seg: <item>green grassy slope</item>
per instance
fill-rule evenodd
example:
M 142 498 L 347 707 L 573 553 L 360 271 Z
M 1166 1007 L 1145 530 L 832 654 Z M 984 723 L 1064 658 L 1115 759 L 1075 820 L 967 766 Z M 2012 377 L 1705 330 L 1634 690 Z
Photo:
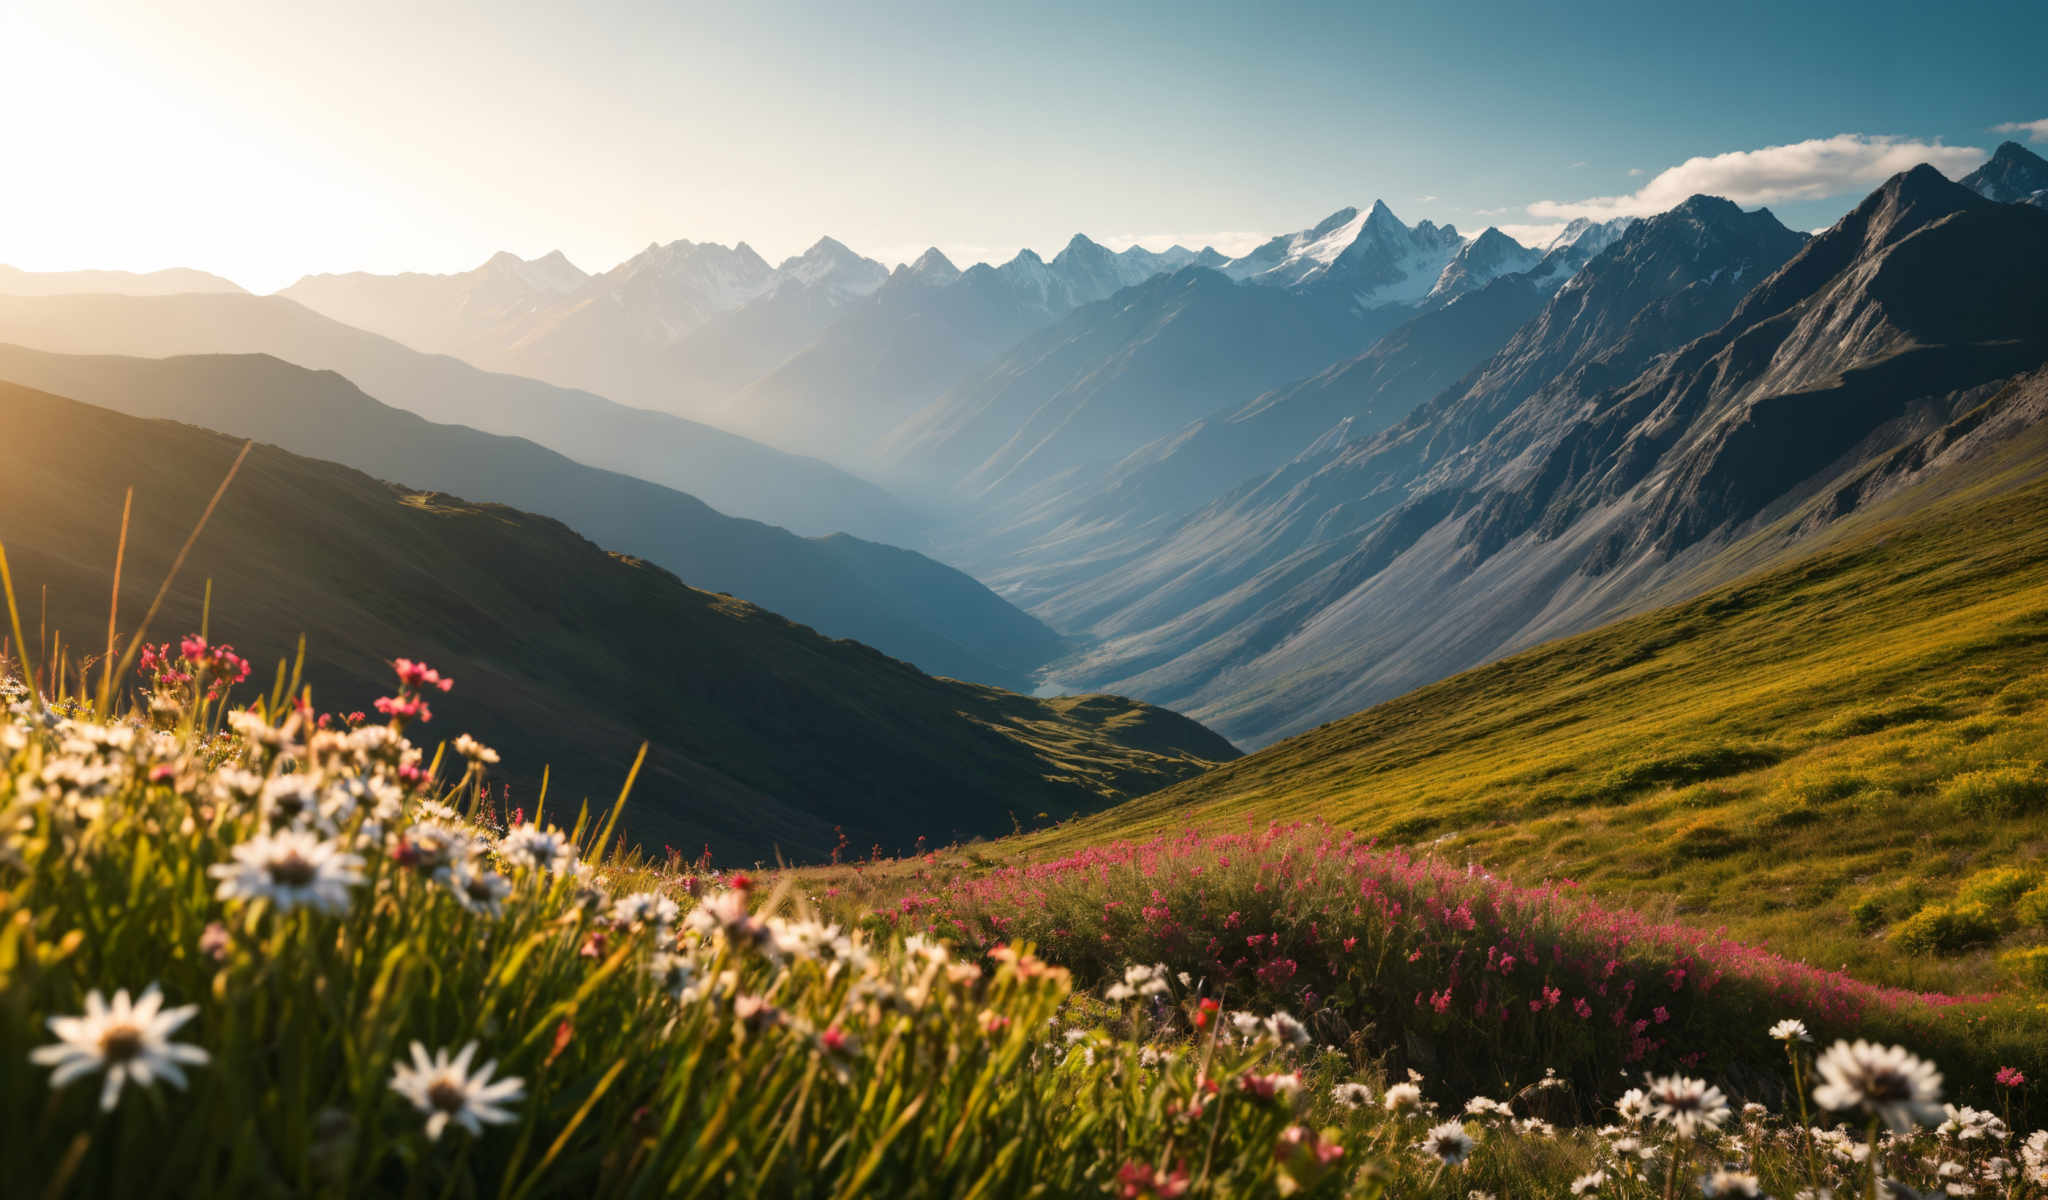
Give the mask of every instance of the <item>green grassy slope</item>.
M 2016 893 L 2041 881 L 2048 842 L 2048 439 L 2038 427 L 1992 456 L 1921 480 L 1832 532 L 1827 547 L 1683 603 L 1522 653 L 1313 730 L 1173 788 L 1011 844 L 1012 853 L 1039 855 L 1109 840 L 1260 821 L 1314 819 L 1403 843 L 1424 843 L 1523 880 L 1571 877 L 1604 896 L 1714 925 L 1819 963 L 1903 983 L 1954 988 L 1993 983 L 2003 975 L 1980 939 L 2021 946 L 2047 939 L 2048 903 L 2015 904 Z M 1949 936 L 1963 951 L 1945 957 L 1899 935 L 1925 906 L 1938 909 L 1961 891 L 1980 894 L 1990 926 Z M 2009 866 L 2023 875 L 2003 882 L 1974 874 Z
M 465 729 L 507 751 L 507 761 L 554 765 L 551 805 L 613 794 L 641 739 L 655 746 L 624 825 L 652 850 L 668 842 L 692 854 L 707 840 L 721 857 L 823 856 L 841 825 L 857 850 L 907 848 L 922 834 L 937 840 L 1083 812 L 1184 777 L 1236 752 L 1205 728 L 1165 711 L 1107 696 L 1051 702 L 929 676 L 856 642 L 832 640 L 745 602 L 688 588 L 664 570 L 603 551 L 553 520 L 437 494 L 412 494 L 346 468 L 258 446 L 235 480 L 151 633 L 164 639 L 198 627 L 203 583 L 213 580 L 212 631 L 264 666 L 289 653 L 303 632 L 324 707 L 365 708 L 388 689 L 390 656 L 425 658 L 459 680 L 432 731 L 448 738 Z M 133 626 L 240 443 L 193 427 L 132 417 L 0 383 L 0 529 L 33 640 L 40 624 L 94 650 L 104 643 L 108 588 L 125 487 L 136 489 L 121 613 L 124 630 Z M 532 806 L 535 778 L 513 776 L 513 803 Z

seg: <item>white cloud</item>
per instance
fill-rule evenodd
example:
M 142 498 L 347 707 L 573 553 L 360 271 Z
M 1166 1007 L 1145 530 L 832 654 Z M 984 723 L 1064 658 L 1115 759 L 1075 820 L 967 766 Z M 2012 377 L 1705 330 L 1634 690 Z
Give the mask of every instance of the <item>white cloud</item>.
M 2040 120 L 2007 122 L 1990 127 L 1992 132 L 2002 134 L 2025 134 L 2030 141 L 2040 143 L 2048 143 L 2048 117 Z
M 1580 160 L 1567 164 L 1572 168 L 1584 168 L 1589 166 L 1589 162 L 1585 160 Z
M 1670 209 L 1694 194 L 1718 195 L 1745 206 L 1818 199 L 1873 187 L 1888 177 L 1924 162 L 1953 177 L 1977 166 L 1988 156 L 1985 150 L 1888 136 L 1842 134 L 1785 145 L 1696 157 L 1659 173 L 1640 189 L 1627 195 L 1588 198 L 1574 202 L 1540 201 L 1527 206 L 1531 216 L 1554 220 L 1652 215 Z
M 1635 177 L 1641 176 L 1646 172 L 1641 168 L 1631 168 L 1626 171 L 1628 176 Z
M 1433 194 L 1418 196 L 1417 203 L 1429 203 L 1437 201 L 1439 197 Z

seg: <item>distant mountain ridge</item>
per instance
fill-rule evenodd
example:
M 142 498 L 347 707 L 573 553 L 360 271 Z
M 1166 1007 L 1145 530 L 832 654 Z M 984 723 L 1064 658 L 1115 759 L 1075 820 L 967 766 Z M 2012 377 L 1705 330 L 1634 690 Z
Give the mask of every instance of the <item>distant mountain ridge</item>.
M 282 297 L 192 294 L 151 297 L 96 295 L 0 298 L 0 341 L 64 353 L 160 356 L 187 354 L 267 354 L 305 367 L 337 371 L 380 400 L 435 421 L 530 439 L 578 461 L 655 482 L 694 495 L 723 513 L 763 520 L 806 534 L 841 532 L 892 543 L 917 542 L 922 522 L 912 511 L 882 489 L 821 462 L 781 452 L 733 434 L 673 416 L 621 406 L 604 398 L 515 376 L 486 372 L 450 357 L 421 354 L 396 342 L 331 320 Z
M 743 241 L 731 247 L 685 240 L 653 245 L 601 275 L 587 276 L 552 254 L 544 275 L 513 255 L 501 254 L 471 272 L 446 276 L 348 274 L 307 276 L 279 293 L 331 317 L 429 352 L 451 354 L 480 366 L 596 392 L 621 403 L 694 417 L 716 417 L 734 429 L 763 432 L 753 413 L 773 406 L 733 398 L 812 345 L 843 313 L 859 307 L 893 277 L 889 269 L 828 236 L 773 268 Z M 1049 264 L 1027 249 L 992 271 L 1043 320 L 1164 271 L 1208 258 L 1177 247 L 1160 254 L 1134 247 L 1115 254 L 1079 235 Z M 961 272 L 934 249 L 897 273 L 940 287 L 956 282 Z M 476 303 L 473 294 L 505 292 L 507 282 L 516 287 L 493 303 Z M 797 436 L 784 441 L 808 452 L 818 449 Z
M 1424 335 L 1414 340 L 1451 356 L 1411 375 L 1411 391 L 1349 414 L 1338 401 L 1264 408 L 1264 420 L 1248 425 L 1231 416 L 1262 393 L 1287 386 L 1364 353 L 1402 324 L 1513 277 L 1533 296 L 1554 291 L 1628 222 L 1576 225 L 1544 251 L 1529 249 L 1491 228 L 1468 243 L 1451 226 L 1404 225 L 1382 200 L 1365 212 L 1345 207 L 1309 229 L 1276 238 L 1216 268 L 1210 278 L 1235 287 L 1203 286 L 1187 271 L 1116 294 L 1109 302 L 1077 311 L 991 362 L 900 426 L 884 440 L 879 475 L 909 489 L 935 488 L 975 507 L 961 541 L 977 568 L 1012 582 L 1031 569 L 1004 554 L 1026 530 L 1062 529 L 1053 541 L 1066 554 L 1093 555 L 1090 544 L 1115 527 L 1173 516 L 1201 488 L 1273 468 L 1351 415 L 1361 436 L 1420 403 L 1412 382 L 1426 377 L 1440 387 L 1488 350 L 1502 307 L 1498 302 L 1460 310 L 1469 327 L 1461 338 Z M 1141 506 L 1113 512 L 1116 499 L 1093 499 L 1108 490 Z M 1151 482 L 1138 486 L 1131 473 L 1142 470 Z M 985 525 L 1006 534 L 989 540 Z M 1033 582 L 1018 594 L 1039 595 Z
M 1966 454 L 2005 422 L 2035 419 L 1996 400 L 2003 382 L 2048 361 L 2048 217 L 2024 205 L 1994 204 L 1925 167 L 1895 177 L 1830 231 L 1807 242 L 1769 217 L 1703 196 L 1634 224 L 1571 279 L 1486 365 L 1388 430 L 1358 442 L 1324 442 L 1264 480 L 1247 483 L 1120 563 L 1113 579 L 1076 583 L 1031 605 L 1059 626 L 1108 638 L 1065 677 L 1105 682 L 1179 706 L 1256 745 L 1497 655 L 1723 579 L 1716 555 L 1763 527 L 1791 546 L 1866 502 L 1867 487 L 1841 483 L 1887 455 Z
M 921 836 L 940 842 L 1068 817 L 1186 777 L 1237 752 L 1199 725 L 1154 707 L 1103 695 L 1042 700 L 930 676 L 858 643 L 831 640 L 753 605 L 689 588 L 650 563 L 603 551 L 553 520 L 436 493 L 412 493 L 343 467 L 257 446 L 227 491 L 151 632 L 166 637 L 199 627 L 202 587 L 212 580 L 211 629 L 266 668 L 305 642 L 316 704 L 347 711 L 389 691 L 391 655 L 421 657 L 457 680 L 419 736 L 448 739 L 465 730 L 509 753 L 502 804 L 533 810 L 541 764 L 551 767 L 546 809 L 569 822 L 582 798 L 608 806 L 643 740 L 651 745 L 620 829 L 657 857 L 665 844 L 692 855 L 707 844 L 719 861 L 822 860 L 838 842 L 908 851 Z M 135 489 L 120 627 L 129 630 L 237 451 L 238 440 L 166 421 L 144 421 L 6 383 L 0 387 L 0 529 L 16 588 L 47 589 L 47 621 L 72 639 L 106 625 L 109 577 L 125 488 Z
M 107 293 L 131 295 L 163 295 L 187 292 L 243 293 L 244 289 L 227 279 L 202 271 L 186 268 L 174 268 L 144 273 L 110 270 L 88 270 L 49 272 L 34 272 L 0 264 L 0 294 L 29 296 Z
M 310 371 L 267 356 L 215 356 L 150 359 L 61 355 L 0 345 L 0 378 L 138 417 L 172 419 L 340 463 L 395 483 L 504 504 L 558 519 L 606 549 L 648 559 L 700 590 L 730 593 L 832 636 L 856 639 L 932 673 L 1025 691 L 1033 686 L 1033 672 L 1062 651 L 1062 638 L 965 575 L 919 554 L 843 535 L 806 539 L 772 525 L 725 516 L 691 496 L 570 460 L 531 442 L 428 421 L 378 402 L 335 373 Z

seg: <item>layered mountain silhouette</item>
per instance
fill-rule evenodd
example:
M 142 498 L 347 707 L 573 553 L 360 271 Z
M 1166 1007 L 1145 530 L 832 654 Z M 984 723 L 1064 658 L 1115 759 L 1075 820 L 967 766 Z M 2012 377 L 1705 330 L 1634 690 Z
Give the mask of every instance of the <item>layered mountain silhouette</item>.
M 880 403 L 908 412 L 942 386 L 1048 320 L 1164 271 L 1223 258 L 1180 249 L 1157 253 L 1134 247 L 1116 254 L 1080 235 L 1049 263 L 1028 250 L 998 268 L 979 264 L 964 274 L 935 249 L 895 273 L 829 237 L 772 268 L 749 246 L 682 241 L 654 245 L 600 276 L 586 276 L 556 254 L 528 262 L 502 252 L 474 271 L 450 276 L 350 274 L 305 277 L 281 293 L 339 321 L 380 333 L 418 349 L 453 355 L 480 366 L 596 392 L 623 403 L 708 420 L 807 453 L 843 451 L 850 433 L 872 441 L 874 417 L 858 415 Z M 884 284 L 907 282 L 955 292 L 941 308 L 946 327 L 932 328 L 923 295 Z
M 974 524 L 1002 526 L 1022 513 L 1033 528 L 1095 518 L 1106 473 L 1120 484 L 1128 468 L 1114 465 L 1131 454 L 1131 470 L 1182 450 L 1179 462 L 1153 471 L 1155 478 L 1219 471 L 1232 480 L 1273 467 L 1347 414 L 1334 404 L 1326 421 L 1303 405 L 1290 421 L 1314 423 L 1309 430 L 1242 427 L 1236 419 L 1244 410 L 1268 407 L 1254 398 L 1372 349 L 1389 331 L 1506 278 L 1533 295 L 1552 293 L 1627 223 L 1577 224 L 1545 250 L 1527 249 L 1493 228 L 1467 242 L 1450 226 L 1404 225 L 1382 201 L 1366 211 L 1344 208 L 1309 229 L 1276 238 L 1208 273 L 1188 270 L 1117 293 L 1018 344 L 901 426 L 886 442 L 880 474 L 905 486 L 948 489 L 956 500 L 979 505 Z M 1498 347 L 1481 309 L 1498 318 L 1505 304 L 1498 294 L 1441 325 L 1421 327 L 1413 341 L 1447 350 L 1410 376 L 1470 366 L 1460 360 Z M 1405 395 L 1359 405 L 1361 431 L 1400 414 L 1416 402 Z M 1242 435 L 1239 461 L 1218 460 L 1204 452 L 1223 444 L 1218 435 Z M 1163 513 L 1148 506 L 1112 520 L 1152 520 Z M 1172 504 L 1178 495 L 1169 483 L 1151 502 Z M 1198 422 L 1211 429 L 1206 442 L 1194 430 Z
M 1896 176 L 1832 229 L 1808 238 L 1763 211 L 1700 195 L 1652 218 L 1573 222 L 1546 246 L 1398 218 L 1384 202 L 1346 209 L 1234 259 L 1209 251 L 1112 251 L 1078 234 L 1060 253 L 961 268 L 934 249 L 891 271 L 828 238 L 777 266 L 740 246 L 671 242 L 591 277 L 561 258 L 501 255 L 463 276 L 309 277 L 290 292 L 336 317 L 475 362 L 591 387 L 642 409 L 422 354 L 289 306 L 248 296 L 0 298 L 0 338 L 77 352 L 259 351 L 343 373 L 370 393 L 429 419 L 532 440 L 597 470 L 573 485 L 494 490 L 491 475 L 398 477 L 561 516 L 605 543 L 945 671 L 1019 684 L 1064 644 L 1053 685 L 1113 689 L 1181 707 L 1245 743 L 1260 743 L 1546 638 L 1690 594 L 1805 546 L 1887 494 L 1895 479 L 1945 470 L 2035 417 L 2011 381 L 2041 365 L 2048 160 L 2009 142 L 1957 183 L 1926 167 Z M 916 555 L 859 540 L 747 534 L 695 511 L 688 498 L 809 534 L 845 528 L 872 540 L 934 546 L 997 594 Z M 688 412 L 772 445 L 845 465 L 911 498 L 918 511 L 835 469 L 653 411 Z M 626 475 L 690 495 L 628 502 Z M 738 572 L 740 562 L 790 564 L 789 575 Z M 402 460 L 362 458 L 381 475 Z
M 800 451 L 824 454 L 864 467 L 881 467 L 885 436 L 948 388 L 971 376 L 1024 338 L 1074 310 L 1181 266 L 1222 260 L 1178 248 L 1156 253 L 1135 247 L 1114 253 L 1078 233 L 1049 262 L 1028 249 L 1002 265 L 975 264 L 962 272 L 934 248 L 897 273 L 867 302 L 851 306 L 809 345 L 738 392 L 712 414 L 723 423 Z
M 86 293 L 110 293 L 132 295 L 163 295 L 191 292 L 242 293 L 244 289 L 226 279 L 206 272 L 185 268 L 176 268 L 144 273 L 109 270 L 87 270 L 56 272 L 34 272 L 0 264 L 0 294 L 28 296 L 64 295 Z
M 1411 391 L 1400 419 L 1358 431 L 1336 424 L 1353 398 L 1344 388 L 1308 388 L 1295 404 L 1316 417 L 1297 426 L 1298 448 L 1291 457 L 1218 476 L 1207 503 L 1095 553 L 1115 556 L 1119 570 L 1088 582 L 1067 556 L 1021 549 L 998 571 L 970 559 L 969 565 L 1028 599 L 1057 627 L 1106 639 L 1098 654 L 1122 657 L 1124 639 L 1136 639 L 1140 663 L 1154 663 L 1222 631 L 1287 576 L 1263 574 L 1314 543 L 1353 535 L 1394 507 L 1434 464 L 1490 431 L 1494 422 L 1547 387 L 1567 388 L 1566 378 L 1625 379 L 1644 361 L 1727 318 L 1747 287 L 1795 252 L 1802 240 L 1766 213 L 1746 214 L 1726 202 L 1697 198 L 1660 217 L 1634 223 L 1535 309 L 1535 315 L 1502 334 L 1518 314 L 1512 302 L 1537 303 L 1510 278 L 1414 323 L 1453 334 L 1465 317 L 1490 313 L 1490 301 L 1510 301 L 1473 339 L 1442 338 L 1482 357 L 1457 383 L 1423 402 Z M 1439 339 L 1391 343 L 1394 367 Z M 1505 338 L 1491 353 L 1482 342 L 1493 335 Z M 1347 371 L 1329 382 L 1371 378 Z M 1268 420 L 1279 424 L 1289 410 L 1280 407 Z M 1377 366 L 1371 350 L 1359 362 Z
M 916 541 L 921 521 L 884 490 L 819 461 L 778 451 L 719 429 L 660 413 L 618 405 L 597 395 L 479 369 L 454 358 L 421 353 L 384 337 L 340 323 L 284 298 L 193 293 L 163 296 L 77 295 L 0 298 L 0 342 L 67 353 L 160 356 L 187 354 L 267 354 L 305 367 L 336 371 L 382 401 L 434 421 L 529 439 L 578 461 L 655 482 L 693 495 L 725 513 L 767 521 L 807 535 L 840 532 L 891 542 Z
M 600 549 L 552 519 L 380 482 L 348 468 L 259 445 L 234 479 L 150 633 L 168 637 L 199 626 L 205 583 L 211 581 L 211 630 L 263 663 L 292 657 L 302 633 L 317 705 L 348 712 L 390 689 L 389 655 L 423 657 L 458 680 L 426 735 L 472 732 L 522 764 L 551 764 L 547 811 L 567 821 L 582 797 L 609 804 L 641 740 L 652 747 L 623 824 L 646 847 L 709 848 L 727 861 L 769 856 L 822 857 L 842 833 L 856 849 L 992 832 L 1086 811 L 1186 776 L 1236 751 L 1205 728 L 1153 707 L 1102 695 L 1045 700 L 932 677 L 856 642 L 835 641 L 743 601 L 692 589 L 653 564 Z M 16 586 L 39 596 L 46 626 L 89 652 L 104 643 L 108 586 L 125 489 L 134 488 L 120 625 L 129 631 L 239 448 L 236 439 L 172 422 L 146 421 L 10 384 L 0 384 L 0 528 Z M 516 774 L 500 804 L 534 810 L 538 779 Z
M 1073 672 L 1181 706 L 1245 742 L 1264 742 L 1492 657 L 1720 581 L 1768 547 L 1791 549 L 1865 502 L 1861 483 L 1885 461 L 1965 455 L 2032 409 L 2012 406 L 2010 380 L 2048 359 L 2048 215 L 2028 206 L 1994 203 L 1924 167 L 1895 177 L 1831 230 L 1805 243 L 1770 217 L 1702 196 L 1632 226 L 1572 278 L 1483 366 L 1388 429 L 1360 440 L 1326 439 L 1266 478 L 1243 484 L 1118 566 L 1112 582 L 1073 586 L 1034 604 L 1058 626 L 1094 631 L 1105 643 Z
M 833 636 L 856 639 L 935 674 L 1028 690 L 1033 670 L 1059 654 L 1063 643 L 1052 631 L 967 576 L 922 555 L 843 535 L 805 539 L 769 524 L 724 516 L 695 498 L 633 477 L 584 466 L 529 441 L 435 423 L 378 402 L 334 372 L 315 372 L 266 356 L 204 356 L 155 359 L 61 355 L 0 345 L 0 378 L 136 416 L 171 419 L 334 461 L 407 486 L 499 503 L 555 518 L 609 549 L 647 559 L 703 590 L 730 593 Z
M 1256 393 L 1367 345 L 1396 320 L 1285 287 L 1244 287 L 1213 268 L 1189 267 L 1086 306 L 1027 340 L 948 392 L 896 432 L 886 458 L 895 476 L 923 479 L 982 501 L 1013 497 L 1079 469 L 1107 467 L 1127 453 L 1238 396 Z

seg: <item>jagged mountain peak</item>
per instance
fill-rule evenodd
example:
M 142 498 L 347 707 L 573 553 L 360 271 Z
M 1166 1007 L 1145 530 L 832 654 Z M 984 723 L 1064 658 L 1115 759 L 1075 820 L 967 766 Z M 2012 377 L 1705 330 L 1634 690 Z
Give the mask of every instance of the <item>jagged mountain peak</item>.
M 834 238 L 825 235 L 801 254 L 786 260 L 774 271 L 779 284 L 793 283 L 806 287 L 821 287 L 838 296 L 861 296 L 873 292 L 885 282 L 890 272 L 883 264 L 859 254 Z
M 2048 160 L 2012 140 L 2001 144 L 1987 162 L 1957 182 L 1991 201 L 2003 203 L 2028 203 L 2048 208 Z
M 1314 239 L 1323 238 L 1358 219 L 1359 213 L 1355 207 L 1347 206 L 1338 210 L 1302 234 L 1293 236 Z
M 1412 228 L 1404 224 L 1383 200 L 1376 200 L 1365 214 L 1350 206 L 1339 210 L 1308 230 L 1275 237 L 1244 256 L 1227 261 L 1221 268 L 1230 278 L 1262 286 L 1340 288 L 1362 307 L 1421 300 L 1428 294 L 1462 243 L 1454 228 L 1424 221 Z
M 1375 199 L 1366 216 L 1362 229 L 1366 231 L 1398 232 L 1407 232 L 1407 228 L 1383 200 Z
M 1431 301 L 1446 302 L 1482 286 L 1504 275 L 1521 273 L 1532 269 L 1543 257 L 1542 252 L 1524 246 L 1495 227 L 1489 227 L 1458 250 L 1444 267 L 1428 297 Z
M 2024 165 L 2039 169 L 2048 169 L 2048 160 L 2031 151 L 2016 141 L 2008 140 L 1998 145 L 1988 163 L 2010 166 L 2015 165 Z
M 929 247 L 907 268 L 913 273 L 922 277 L 949 281 L 959 277 L 960 271 L 950 259 L 936 247 Z
M 1488 226 L 1468 244 L 1468 248 L 1487 253 L 1506 253 L 1510 248 L 1528 250 L 1529 248 L 1494 226 Z
M 1784 266 L 1746 297 L 1733 316 L 1736 324 L 1749 324 L 1789 308 L 1835 277 L 1859 257 L 1865 257 L 1959 211 L 1987 206 L 1990 202 L 1924 163 L 1890 178 L 1833 226 L 1812 238 Z
M 1742 217 L 1743 211 L 1740 206 L 1725 198 L 1703 193 L 1695 193 L 1662 215 L 1695 222 L 1724 222 L 1738 220 Z
M 577 267 L 559 249 L 530 260 L 524 259 L 509 251 L 499 251 L 477 269 L 478 273 L 498 276 L 538 290 L 561 293 L 571 291 L 588 280 L 589 276 Z

